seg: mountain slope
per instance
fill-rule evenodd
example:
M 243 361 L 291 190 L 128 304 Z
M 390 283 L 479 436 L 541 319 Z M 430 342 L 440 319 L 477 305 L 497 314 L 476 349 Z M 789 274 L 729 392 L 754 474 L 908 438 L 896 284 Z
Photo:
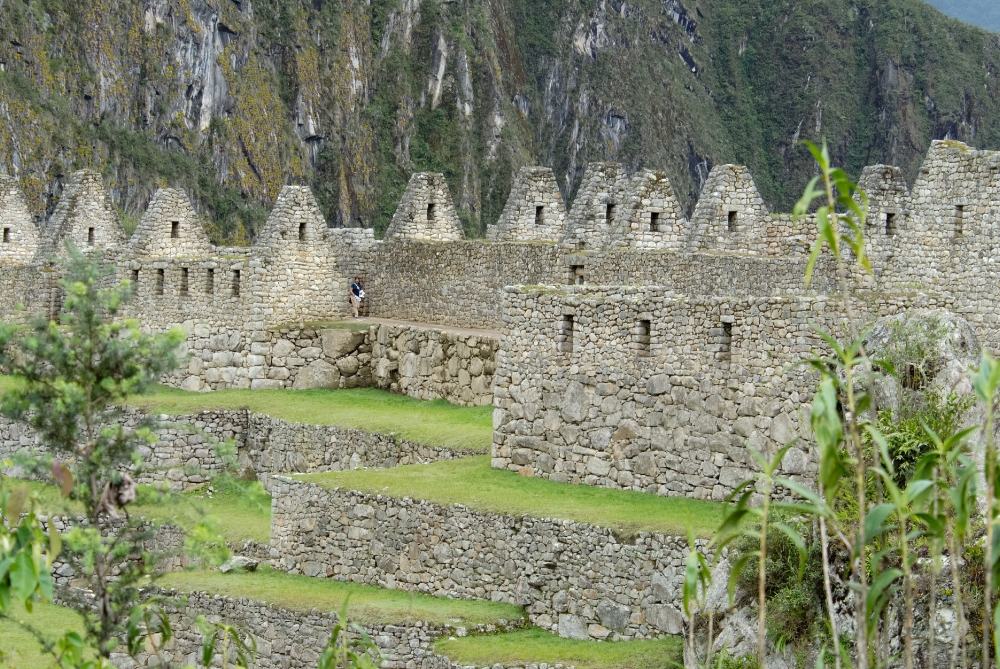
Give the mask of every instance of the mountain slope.
M 69 171 L 89 165 L 103 171 L 125 216 L 138 216 L 158 184 L 184 186 L 212 223 L 208 230 L 216 241 L 250 241 L 283 183 L 310 183 L 332 224 L 385 227 L 412 170 L 444 172 L 469 234 L 478 234 L 498 217 L 516 168 L 529 164 L 552 165 L 567 196 L 573 195 L 588 161 L 609 160 L 666 170 L 685 206 L 691 208 L 713 164 L 746 162 L 770 206 L 788 211 L 813 168 L 798 139 L 827 137 L 837 160 L 857 174 L 865 163 L 900 164 L 912 180 L 931 138 L 951 137 L 978 146 L 1000 147 L 1000 37 L 947 18 L 918 0 L 371 0 L 0 0 L 0 161 L 19 177 L 39 218 L 51 213 Z

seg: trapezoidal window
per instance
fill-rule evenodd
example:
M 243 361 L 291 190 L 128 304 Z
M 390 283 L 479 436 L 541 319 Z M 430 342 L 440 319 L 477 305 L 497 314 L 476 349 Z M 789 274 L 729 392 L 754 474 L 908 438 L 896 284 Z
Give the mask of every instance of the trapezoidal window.
M 89 246 L 93 246 L 95 242 L 95 228 L 89 226 L 87 234 L 87 243 Z
M 428 222 L 431 223 L 434 221 L 436 214 L 436 206 L 433 202 L 427 205 L 427 210 L 426 217 Z
M 606 223 L 611 224 L 614 218 L 616 206 L 614 203 L 606 203 Z
M 4 227 L 2 233 L 2 243 L 9 244 L 11 240 L 11 229 L 8 227 Z
M 139 273 L 139 269 L 133 269 L 130 276 L 133 291 L 138 291 Z
M 556 336 L 556 347 L 557 351 L 567 353 L 572 353 L 574 346 L 574 315 L 564 315 L 560 321 L 558 333 Z
M 154 292 L 157 295 L 164 295 L 165 269 L 159 268 L 161 269 L 157 269 L 155 285 Z
M 535 224 L 540 226 L 544 224 L 544 206 L 535 206 Z
M 733 322 L 721 322 L 718 327 L 711 328 L 709 332 L 709 352 L 714 354 L 715 359 L 719 361 L 729 361 L 731 358 L 731 347 L 733 327 Z
M 189 294 L 189 268 L 181 268 L 180 275 L 180 295 L 186 298 Z
M 634 348 L 638 356 L 649 356 L 651 353 L 651 320 L 638 320 L 633 336 Z
M 734 232 L 736 229 L 738 221 L 738 211 L 732 210 L 728 212 L 727 219 L 728 232 Z
M 303 222 L 299 224 L 298 237 L 299 241 L 306 241 L 306 224 L 307 223 Z
M 206 279 L 205 290 L 206 294 L 210 295 L 214 294 L 215 290 L 215 272 L 214 268 L 209 268 L 206 272 Z
M 584 285 L 585 281 L 585 265 L 571 265 L 569 268 L 569 285 Z
M 659 212 L 650 212 L 650 232 L 660 232 L 660 216 Z
M 232 280 L 231 289 L 233 297 L 240 297 L 241 270 L 232 270 Z
M 171 232 L 170 237 L 173 239 L 180 239 L 180 221 L 171 221 Z
M 964 231 L 964 221 L 965 205 L 956 205 L 955 217 L 954 236 L 962 236 Z
M 894 236 L 897 231 L 896 227 L 897 223 L 896 222 L 897 214 L 894 212 L 887 212 L 885 215 L 885 235 L 890 236 Z

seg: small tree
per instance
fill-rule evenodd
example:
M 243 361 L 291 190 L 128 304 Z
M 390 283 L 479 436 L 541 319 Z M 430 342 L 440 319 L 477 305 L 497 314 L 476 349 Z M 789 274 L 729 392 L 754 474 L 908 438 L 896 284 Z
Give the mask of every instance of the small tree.
M 144 334 L 136 320 L 121 317 L 121 311 L 133 292 L 128 282 L 113 286 L 107 278 L 109 273 L 68 244 L 64 279 L 60 282 L 66 297 L 58 322 L 36 317 L 25 327 L 0 325 L 0 367 L 21 380 L 19 386 L 3 394 L 0 410 L 5 417 L 25 422 L 34 428 L 44 449 L 32 462 L 35 472 L 49 471 L 65 495 L 82 503 L 87 521 L 76 525 L 63 537 L 69 551 L 64 557 L 85 582 L 94 599 L 82 599 L 74 604 L 85 620 L 86 633 L 99 658 L 108 658 L 123 637 L 128 640 L 129 652 L 138 651 L 147 630 L 168 630 L 165 616 L 147 610 L 155 604 L 141 603 L 137 587 L 156 566 L 142 545 L 149 536 L 148 525 L 129 515 L 125 507 L 136 498 L 136 485 L 131 476 L 143 469 L 138 447 L 155 441 L 153 417 L 145 417 L 134 428 L 125 428 L 121 405 L 128 396 L 150 391 L 161 375 L 177 366 L 177 350 L 185 335 L 178 329 L 156 335 Z M 39 583 L 45 593 L 46 581 L 39 571 Z

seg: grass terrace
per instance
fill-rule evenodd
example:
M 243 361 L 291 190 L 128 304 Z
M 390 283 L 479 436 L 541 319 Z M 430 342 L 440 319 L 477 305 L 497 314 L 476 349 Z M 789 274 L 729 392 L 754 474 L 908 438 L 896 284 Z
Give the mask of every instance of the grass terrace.
M 52 639 L 68 631 L 75 631 L 82 634 L 84 630 L 82 618 L 72 610 L 49 603 L 34 603 L 32 613 L 27 613 L 20 605 L 16 605 L 10 619 L 0 619 L 0 649 L 5 661 L 1 665 L 23 669 L 44 669 L 52 666 L 52 656 L 44 654 L 37 638 L 14 620 L 23 621 L 47 638 Z M 88 652 L 86 657 L 93 657 L 93 652 Z
M 537 628 L 497 635 L 461 637 L 444 637 L 435 644 L 435 651 L 464 666 L 488 667 L 498 663 L 508 666 L 547 663 L 551 666 L 557 663 L 582 669 L 675 669 L 683 666 L 683 641 L 681 637 L 667 637 L 662 639 L 609 643 L 565 639 Z
M 501 619 L 513 621 L 524 617 L 523 609 L 509 604 L 439 598 L 417 593 L 299 575 L 291 575 L 262 566 L 256 573 L 224 573 L 217 571 L 194 571 L 170 573 L 157 581 L 158 586 L 186 592 L 202 591 L 236 598 L 245 597 L 297 611 L 339 611 L 348 598 L 348 619 L 363 624 L 397 624 L 424 621 L 441 624 L 476 625 L 495 623 Z
M 423 465 L 413 465 L 381 470 L 362 470 L 296 475 L 298 479 L 330 488 L 346 488 L 404 498 L 420 499 L 444 505 L 461 504 L 477 510 L 547 518 L 567 519 L 607 527 L 626 535 L 644 531 L 685 535 L 689 525 L 697 536 L 708 537 L 714 532 L 722 518 L 723 503 L 664 497 L 644 493 L 551 482 L 545 479 L 523 477 L 515 473 L 491 469 L 489 456 L 478 456 Z
M 385 434 L 394 434 L 400 438 L 430 445 L 483 453 L 489 452 L 492 441 L 492 406 L 464 407 L 453 405 L 444 400 L 424 401 L 371 388 L 334 390 L 223 390 L 206 393 L 192 392 L 161 386 L 153 394 L 131 397 L 128 404 L 151 412 L 172 415 L 190 414 L 203 411 L 244 409 L 292 422 L 335 426 Z M 0 376 L 0 393 L 18 383 L 17 379 Z
M 165 495 L 150 486 L 140 486 L 137 502 L 128 506 L 130 513 L 159 524 L 174 524 L 188 531 L 208 516 L 218 520 L 218 531 L 229 545 L 239 547 L 249 539 L 264 544 L 269 543 L 271 514 L 270 497 L 258 482 L 247 483 L 222 477 L 210 484 L 214 492 L 208 497 L 207 488 L 187 493 Z M 83 510 L 81 503 L 63 499 L 57 487 L 40 482 L 9 479 L 4 482 L 11 487 L 26 486 L 36 497 L 36 510 L 45 515 L 79 515 Z

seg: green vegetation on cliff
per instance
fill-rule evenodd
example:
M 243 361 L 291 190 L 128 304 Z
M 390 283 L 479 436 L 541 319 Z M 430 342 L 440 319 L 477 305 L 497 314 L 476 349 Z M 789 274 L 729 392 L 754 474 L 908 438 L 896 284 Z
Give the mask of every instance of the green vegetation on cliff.
M 120 210 L 134 218 L 159 184 L 183 186 L 196 201 L 216 242 L 251 241 L 281 184 L 309 182 L 331 224 L 364 225 L 384 231 L 412 170 L 443 172 L 469 234 L 479 234 L 498 217 L 517 168 L 534 163 L 552 166 L 567 196 L 573 193 L 589 161 L 612 160 L 666 171 L 689 209 L 712 166 L 730 161 L 748 164 L 767 203 L 787 211 L 813 169 L 797 139 L 828 137 L 836 161 L 855 174 L 867 163 L 898 164 L 912 180 L 931 139 L 950 137 L 981 147 L 1000 147 L 1000 42 L 995 35 L 947 17 L 921 0 L 647 0 L 596 2 L 592 0 L 512 0 L 404 3 L 399 0 L 260 0 L 252 4 L 201 0 L 162 0 L 146 7 L 120 0 L 28 0 L 0 5 L 0 164 L 19 176 L 37 215 L 51 214 L 69 171 L 91 166 L 104 172 Z M 936 0 L 949 12 L 959 0 Z

